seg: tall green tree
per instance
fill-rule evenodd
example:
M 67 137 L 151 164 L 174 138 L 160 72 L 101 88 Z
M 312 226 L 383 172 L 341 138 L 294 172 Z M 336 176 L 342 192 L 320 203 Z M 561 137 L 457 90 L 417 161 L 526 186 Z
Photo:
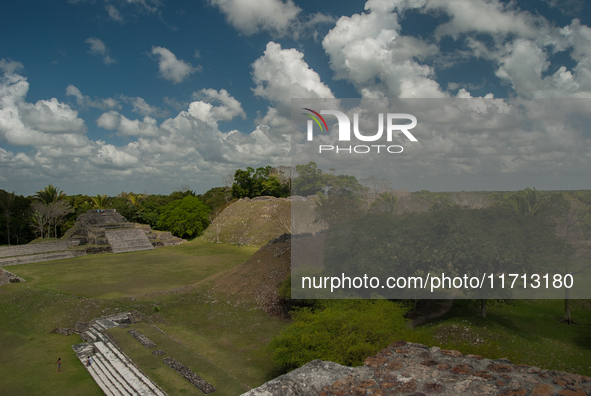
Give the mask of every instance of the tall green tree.
M 8 192 L 0 189 L 0 209 L 2 209 L 4 216 L 6 220 L 8 245 L 10 245 L 10 226 L 11 214 L 15 201 L 15 192 Z
M 50 237 L 52 220 L 54 221 L 54 235 L 57 239 L 57 221 L 69 212 L 64 212 L 66 209 L 64 205 L 59 205 L 58 203 L 65 199 L 67 196 L 61 189 L 50 184 L 42 190 L 36 192 L 34 197 L 44 208 L 39 205 L 32 206 L 32 209 L 37 212 L 33 217 L 33 221 L 38 225 L 40 222 L 47 223 L 48 227 L 47 237 Z M 41 232 L 41 237 L 43 237 L 43 232 Z
M 237 198 L 245 198 L 243 197 L 253 198 L 259 196 L 267 196 L 282 197 L 289 196 L 289 188 L 282 185 L 281 180 L 275 172 L 273 167 L 268 166 L 266 167 L 260 167 L 256 169 L 249 167 L 245 170 L 236 170 L 234 177 L 234 182 L 232 186 L 232 197 Z
M 157 227 L 163 231 L 169 231 L 179 237 L 189 237 L 198 235 L 204 231 L 208 224 L 210 210 L 199 198 L 192 196 L 187 196 L 181 200 L 177 200 L 170 203 L 163 208 Z
M 325 186 L 325 178 L 322 169 L 318 168 L 316 163 L 312 161 L 304 165 L 296 165 L 297 177 L 293 180 L 292 187 L 294 195 L 306 196 L 313 195 L 319 192 L 322 192 Z

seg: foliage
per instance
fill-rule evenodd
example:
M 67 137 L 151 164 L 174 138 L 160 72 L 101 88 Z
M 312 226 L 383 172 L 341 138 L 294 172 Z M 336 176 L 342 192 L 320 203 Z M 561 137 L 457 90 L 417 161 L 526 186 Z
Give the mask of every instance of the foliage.
M 554 214 L 559 214 L 563 212 L 568 208 L 568 204 L 562 193 L 556 192 L 539 193 L 535 188 L 527 188 L 509 195 L 504 204 L 525 215 L 538 216 L 548 216 Z
M 66 194 L 62 191 L 61 191 L 59 187 L 55 187 L 50 184 L 42 190 L 36 192 L 35 197 L 37 199 L 43 203 L 46 204 L 54 203 L 66 197 Z
M 98 194 L 96 196 L 92 197 L 91 198 L 91 209 L 105 209 L 109 207 L 110 205 L 111 199 L 105 194 L 102 195 Z
M 540 216 L 526 216 L 509 208 L 499 206 L 480 209 L 462 209 L 458 206 L 436 205 L 431 211 L 419 213 L 412 212 L 398 215 L 385 213 L 355 213 L 348 209 L 337 219 L 325 216 L 330 227 L 327 231 L 324 261 L 327 275 L 339 275 L 343 272 L 352 277 L 367 274 L 385 279 L 392 274 L 399 276 L 421 276 L 429 272 L 442 272 L 455 276 L 461 274 L 478 277 L 485 273 L 526 273 L 543 266 L 559 262 L 568 256 L 569 248 L 555 233 L 555 227 L 548 219 Z
M 334 175 L 334 171 L 332 168 L 330 173 L 323 173 L 322 169 L 318 169 L 316 162 L 309 162 L 307 165 L 296 165 L 296 171 L 298 175 L 293 181 L 292 187 L 294 195 L 306 196 L 321 193 L 326 195 L 343 196 L 350 196 L 364 189 L 354 176 L 342 175 Z
M 406 331 L 405 308 L 400 304 L 384 300 L 319 300 L 317 308 L 300 308 L 293 312 L 291 325 L 273 339 L 268 348 L 274 352 L 274 359 L 286 369 L 294 369 L 314 359 L 326 360 L 350 366 L 361 365 L 366 357 L 374 354 L 396 339 L 403 338 Z
M 164 207 L 159 221 L 157 226 L 159 230 L 168 231 L 179 237 L 197 236 L 205 229 L 208 223 L 208 217 L 210 210 L 199 198 L 189 195 L 181 200 L 177 200 L 170 203 Z
M 51 237 L 52 223 L 53 222 L 54 237 L 58 238 L 58 226 L 65 221 L 67 215 L 74 212 L 70 204 L 67 200 L 63 199 L 53 202 L 47 203 L 37 200 L 31 204 L 32 213 L 31 220 L 32 225 L 35 227 L 41 238 L 43 238 L 45 233 L 45 228 L 47 225 L 47 238 Z
M 207 206 L 211 209 L 212 213 L 217 213 L 221 212 L 222 208 L 226 206 L 232 199 L 232 192 L 231 188 L 227 187 L 214 187 L 206 192 L 205 194 L 199 196 Z
M 253 198 L 259 196 L 265 196 L 284 197 L 289 196 L 290 193 L 288 185 L 282 183 L 279 177 L 273 171 L 271 166 L 259 167 L 256 170 L 248 166 L 246 170 L 237 169 L 234 175 L 234 182 L 232 186 L 232 197 L 237 198 L 245 198 L 243 197 Z
M 10 221 L 12 209 L 14 205 L 15 200 L 15 196 L 14 192 L 7 192 L 3 190 L 0 190 L 0 208 L 2 211 L 5 219 L 7 230 L 7 235 L 8 245 L 10 245 Z

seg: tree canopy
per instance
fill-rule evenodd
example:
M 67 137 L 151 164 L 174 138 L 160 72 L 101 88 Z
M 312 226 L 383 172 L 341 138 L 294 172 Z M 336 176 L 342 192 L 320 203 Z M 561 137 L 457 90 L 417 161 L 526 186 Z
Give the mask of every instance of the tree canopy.
M 192 196 L 187 196 L 181 200 L 174 201 L 165 206 L 163 210 L 159 221 L 157 225 L 158 229 L 165 231 L 169 231 L 179 237 L 189 237 L 198 235 L 205 229 L 208 224 L 208 217 L 210 210 L 199 198 Z

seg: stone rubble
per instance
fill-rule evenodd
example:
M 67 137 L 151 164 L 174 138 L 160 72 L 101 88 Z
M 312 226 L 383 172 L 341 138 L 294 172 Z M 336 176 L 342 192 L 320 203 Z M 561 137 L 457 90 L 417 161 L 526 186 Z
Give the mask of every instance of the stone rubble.
M 360 396 L 371 395 L 380 396 L 393 395 L 424 396 L 433 394 L 458 396 L 467 395 L 530 396 L 591 396 L 591 377 L 562 372 L 545 370 L 536 367 L 520 364 L 515 365 L 505 359 L 490 360 L 478 355 L 465 355 L 455 350 L 442 350 L 437 347 L 430 348 L 424 345 L 402 341 L 398 341 L 391 344 L 376 355 L 365 360 L 363 367 L 354 368 L 351 374 L 323 387 L 317 396 Z
M 177 361 L 171 357 L 163 358 L 163 362 L 168 366 L 175 370 L 192 384 L 206 394 L 211 393 L 215 391 L 214 387 L 181 363 Z
M 156 348 L 156 344 L 149 339 L 144 335 L 138 331 L 134 329 L 132 329 L 127 332 L 130 334 L 143 345 L 146 349 Z

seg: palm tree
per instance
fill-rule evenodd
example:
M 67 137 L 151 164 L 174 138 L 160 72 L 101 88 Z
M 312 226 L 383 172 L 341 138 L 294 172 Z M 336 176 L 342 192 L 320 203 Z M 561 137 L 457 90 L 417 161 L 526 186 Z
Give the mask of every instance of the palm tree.
M 371 210 L 377 213 L 388 213 L 393 214 L 397 212 L 399 205 L 399 200 L 397 195 L 390 191 L 387 191 L 380 194 L 376 200 L 370 205 Z
M 541 195 L 535 188 L 527 188 L 514 193 L 507 199 L 506 203 L 511 207 L 525 215 L 530 216 L 547 216 L 560 213 L 561 211 L 566 209 L 566 202 L 562 194 L 557 193 Z
M 110 198 L 105 194 L 101 195 L 97 194 L 96 196 L 91 198 L 92 200 L 92 208 L 97 209 L 104 209 L 108 206 L 110 202 Z
M 59 187 L 55 187 L 50 184 L 50 185 L 46 187 L 42 190 L 36 192 L 35 198 L 39 200 L 45 204 L 49 204 L 57 202 L 67 196 L 63 191 L 61 191 Z
M 34 198 L 39 201 L 47 207 L 47 213 L 50 213 L 49 206 L 58 202 L 67 197 L 67 196 L 59 187 L 55 187 L 50 184 L 42 190 L 36 192 Z M 49 215 L 48 226 L 49 226 L 48 237 L 50 236 L 51 225 L 51 221 L 52 217 Z
M 0 210 L 1 208 L 6 219 L 8 245 L 10 245 L 10 219 L 12 208 L 14 204 L 15 198 L 15 193 L 11 192 L 9 193 L 3 190 L 0 190 Z
M 136 194 L 130 193 L 127 197 L 128 201 L 135 207 L 139 205 L 144 198 L 144 195 L 142 194 Z

